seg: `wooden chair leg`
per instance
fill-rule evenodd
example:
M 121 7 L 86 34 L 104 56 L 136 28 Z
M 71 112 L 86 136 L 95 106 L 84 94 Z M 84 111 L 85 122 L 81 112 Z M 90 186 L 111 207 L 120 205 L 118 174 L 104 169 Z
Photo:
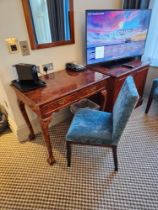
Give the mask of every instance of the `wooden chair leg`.
M 117 146 L 113 146 L 112 149 L 114 162 L 115 167 L 115 171 L 118 171 L 118 164 L 117 151 Z
M 147 114 L 151 105 L 153 98 L 151 94 L 150 94 L 147 105 L 145 112 Z
M 71 144 L 68 140 L 66 143 L 67 151 L 67 166 L 70 167 L 71 165 Z

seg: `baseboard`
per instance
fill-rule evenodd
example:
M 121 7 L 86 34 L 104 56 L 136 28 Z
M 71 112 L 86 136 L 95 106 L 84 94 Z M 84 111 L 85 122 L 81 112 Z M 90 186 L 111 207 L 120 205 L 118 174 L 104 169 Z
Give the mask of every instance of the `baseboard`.
M 14 134 L 20 142 L 24 142 L 24 141 L 28 140 L 29 131 L 27 126 L 28 125 L 24 124 L 19 127 L 17 127 L 16 123 L 10 118 L 8 116 L 8 120 L 10 127 L 10 128 Z M 52 118 L 52 120 L 49 126 L 50 127 L 55 125 L 63 121 L 64 120 L 65 120 L 71 116 L 71 114 L 69 110 L 70 109 L 64 109 L 59 112 L 57 112 L 53 113 Z M 39 122 L 37 118 L 33 119 L 32 118 L 31 123 L 32 124 L 35 134 L 36 134 L 40 132 L 41 132 L 41 130 Z

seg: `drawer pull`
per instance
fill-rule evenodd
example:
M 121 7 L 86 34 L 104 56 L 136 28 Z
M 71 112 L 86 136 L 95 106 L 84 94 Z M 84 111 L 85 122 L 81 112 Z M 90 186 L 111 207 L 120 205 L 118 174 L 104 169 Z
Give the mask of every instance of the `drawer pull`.
M 65 104 L 65 100 L 63 99 L 62 99 L 58 101 L 58 104 L 61 105 Z
M 93 92 L 94 91 L 96 91 L 96 87 L 93 87 L 89 90 Z

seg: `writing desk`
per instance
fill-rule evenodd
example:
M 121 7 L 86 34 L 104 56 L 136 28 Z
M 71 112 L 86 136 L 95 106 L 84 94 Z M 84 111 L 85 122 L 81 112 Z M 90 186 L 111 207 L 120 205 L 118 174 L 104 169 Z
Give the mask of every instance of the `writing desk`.
M 26 111 L 25 105 L 29 106 L 37 115 L 40 123 L 42 132 L 44 139 L 48 152 L 48 158 L 47 160 L 49 164 L 53 164 L 55 161 L 53 154 L 52 149 L 48 128 L 52 117 L 52 113 L 70 105 L 71 104 L 81 99 L 92 95 L 98 93 L 101 99 L 101 107 L 104 111 L 106 100 L 106 87 L 107 79 L 110 77 L 101 73 L 92 71 L 88 69 L 81 72 L 73 72 L 69 70 L 64 70 L 49 74 L 47 77 L 43 76 L 40 78 L 46 82 L 47 86 L 30 91 L 26 92 L 22 92 L 13 86 L 16 93 L 19 107 L 23 116 L 28 127 L 30 132 L 29 139 L 31 140 L 35 138 L 35 135 L 31 124 Z

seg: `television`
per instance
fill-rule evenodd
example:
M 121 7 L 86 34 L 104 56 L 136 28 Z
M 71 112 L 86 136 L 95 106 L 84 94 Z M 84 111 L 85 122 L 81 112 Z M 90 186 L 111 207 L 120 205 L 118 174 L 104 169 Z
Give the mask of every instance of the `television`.
M 149 26 L 150 20 L 151 10 L 145 9 L 147 10 L 87 10 L 86 13 L 86 61 L 87 65 L 99 63 L 104 63 L 112 61 L 117 60 L 128 58 L 132 58 L 140 56 L 144 53 L 145 43 Z

